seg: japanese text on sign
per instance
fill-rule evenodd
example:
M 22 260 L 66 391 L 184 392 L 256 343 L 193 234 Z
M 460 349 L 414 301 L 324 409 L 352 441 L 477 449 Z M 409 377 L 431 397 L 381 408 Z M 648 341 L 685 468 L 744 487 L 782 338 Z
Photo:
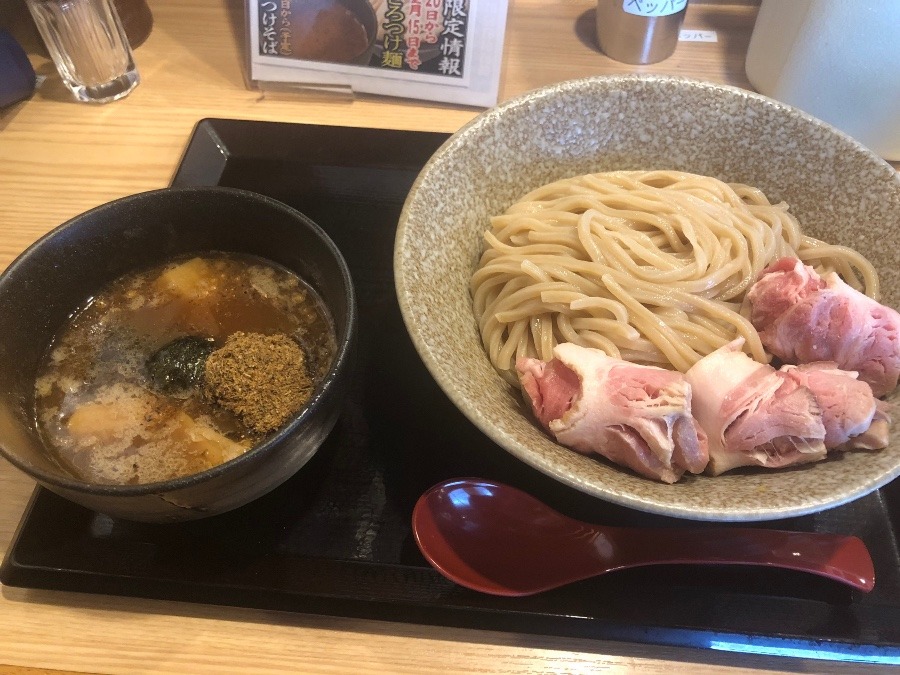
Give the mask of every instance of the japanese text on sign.
M 464 0 L 445 0 L 443 9 L 444 27 L 439 45 L 441 56 L 438 66 L 438 71 L 444 75 L 462 76 L 462 67 L 465 48 L 467 15 Z
M 277 32 L 275 28 L 276 22 L 276 11 L 278 8 L 278 3 L 274 0 L 268 0 L 259 4 L 260 22 L 260 53 L 266 55 L 277 55 Z
M 456 0 L 243 0 L 246 6 L 250 83 L 263 90 L 275 84 L 288 83 L 301 89 L 387 95 L 485 107 L 497 104 L 508 0 Z M 652 0 L 636 0 L 642 4 Z
M 261 0 L 257 3 L 259 22 L 259 55 L 348 64 L 373 68 L 410 71 L 459 79 L 464 77 L 468 38 L 470 0 L 368 0 L 367 6 L 354 8 L 338 0 L 318 0 L 315 6 L 304 4 L 309 0 Z

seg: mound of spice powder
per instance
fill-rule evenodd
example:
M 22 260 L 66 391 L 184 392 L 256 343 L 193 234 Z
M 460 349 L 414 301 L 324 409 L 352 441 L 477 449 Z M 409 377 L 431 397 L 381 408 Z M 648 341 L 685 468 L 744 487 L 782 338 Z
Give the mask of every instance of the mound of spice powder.
M 236 332 L 230 336 L 222 347 L 212 352 L 206 360 L 202 386 L 204 396 L 233 413 L 252 431 L 261 434 L 269 433 L 280 427 L 310 399 L 313 388 L 304 352 L 294 340 L 283 334 L 266 335 L 255 333 Z

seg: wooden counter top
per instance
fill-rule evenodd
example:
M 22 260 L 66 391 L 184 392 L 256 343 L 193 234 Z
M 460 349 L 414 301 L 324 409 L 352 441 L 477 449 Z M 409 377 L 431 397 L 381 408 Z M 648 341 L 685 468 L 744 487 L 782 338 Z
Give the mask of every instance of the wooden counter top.
M 0 673 L 86 672 L 259 673 L 267 672 L 356 673 L 533 673 L 554 672 L 737 673 L 749 668 L 811 672 L 849 672 L 853 666 L 766 657 L 346 619 L 5 587 L 0 595 Z M 242 0 L 151 0 L 155 24 L 149 38 L 134 52 L 143 81 L 128 98 L 102 107 L 74 103 L 28 29 L 27 18 L 0 14 L 27 48 L 38 71 L 49 77 L 31 99 L 0 112 L 0 270 L 33 241 L 74 215 L 111 199 L 168 185 L 196 121 L 213 117 L 454 132 L 479 110 L 371 97 L 353 100 L 284 93 L 264 93 L 246 88 L 243 69 L 244 13 Z M 716 30 L 719 42 L 682 42 L 672 58 L 654 66 L 632 67 L 612 61 L 600 53 L 593 42 L 593 0 L 510 0 L 500 100 L 545 84 L 587 75 L 638 72 L 676 74 L 749 88 L 742 65 L 757 9 L 752 2 L 708 3 L 692 0 L 684 28 Z M 7 549 L 34 483 L 0 460 L 0 554 Z

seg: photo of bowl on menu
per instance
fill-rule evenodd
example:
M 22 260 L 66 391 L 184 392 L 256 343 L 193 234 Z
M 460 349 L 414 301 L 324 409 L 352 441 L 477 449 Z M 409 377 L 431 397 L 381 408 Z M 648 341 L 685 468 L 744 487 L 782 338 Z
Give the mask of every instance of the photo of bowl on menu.
M 507 6 L 505 0 L 315 0 L 247 0 L 251 79 L 259 85 L 277 82 L 313 87 L 344 87 L 356 92 L 451 102 L 485 107 L 496 104 Z

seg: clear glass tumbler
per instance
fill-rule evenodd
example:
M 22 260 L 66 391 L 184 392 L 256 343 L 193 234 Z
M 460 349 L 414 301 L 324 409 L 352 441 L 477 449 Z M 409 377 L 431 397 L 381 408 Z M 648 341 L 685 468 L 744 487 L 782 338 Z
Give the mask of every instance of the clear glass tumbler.
M 79 101 L 103 103 L 123 98 L 141 81 L 135 65 L 131 48 L 112 0 L 27 0 L 27 4 L 50 54 L 65 84 Z

